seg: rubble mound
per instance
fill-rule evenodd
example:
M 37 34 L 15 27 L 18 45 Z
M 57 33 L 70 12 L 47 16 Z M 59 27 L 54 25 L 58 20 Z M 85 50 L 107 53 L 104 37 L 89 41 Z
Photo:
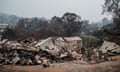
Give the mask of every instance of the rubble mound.
M 20 41 L 9 41 L 5 39 L 0 42 L 0 64 L 3 65 L 42 65 L 44 67 L 49 67 L 50 65 L 51 64 L 56 63 L 67 62 L 76 60 L 75 63 L 86 64 L 94 64 L 103 62 L 112 60 L 109 54 L 111 53 L 104 52 L 106 53 L 102 53 L 102 52 L 100 49 L 96 48 L 85 48 L 79 47 L 83 45 L 81 45 L 81 41 L 79 41 L 79 43 L 75 41 L 71 42 L 66 42 L 67 40 L 65 42 L 62 40 L 60 40 L 61 44 L 59 44 L 59 38 L 56 42 L 55 39 L 56 38 L 51 38 L 51 37 L 44 40 L 37 41 L 33 39 L 28 39 Z M 76 39 L 79 40 L 81 39 Z
M 41 51 L 36 52 L 38 51 L 29 51 L 31 50 L 27 51 L 29 50 L 16 49 L 4 48 L 4 47 L 0 49 L 0 64 L 3 65 L 12 64 L 13 65 L 17 64 L 18 65 L 32 65 L 43 64 L 44 66 L 44 62 L 45 63 L 49 65 L 49 62 L 53 63 L 54 62 L 60 61 L 60 59 L 56 57 L 53 55 L 52 55 L 49 53 L 45 51 L 39 50 Z

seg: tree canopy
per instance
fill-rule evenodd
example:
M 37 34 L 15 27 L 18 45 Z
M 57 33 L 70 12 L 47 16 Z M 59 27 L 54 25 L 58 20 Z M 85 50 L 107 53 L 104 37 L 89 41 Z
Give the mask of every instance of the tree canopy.
M 14 30 L 15 30 L 17 34 L 16 34 L 17 36 L 22 38 L 26 38 L 32 35 L 33 36 L 37 37 L 36 38 L 40 37 L 38 38 L 43 38 L 51 36 L 73 36 L 80 35 L 81 31 L 81 27 L 82 23 L 81 18 L 80 16 L 74 13 L 70 13 L 68 12 L 64 14 L 62 15 L 64 16 L 60 17 L 55 16 L 53 17 L 49 20 L 42 18 L 21 18 L 17 24 L 16 25 Z
M 120 0 L 105 0 L 103 7 L 103 13 L 106 12 L 112 13 L 113 16 L 119 18 L 120 18 Z

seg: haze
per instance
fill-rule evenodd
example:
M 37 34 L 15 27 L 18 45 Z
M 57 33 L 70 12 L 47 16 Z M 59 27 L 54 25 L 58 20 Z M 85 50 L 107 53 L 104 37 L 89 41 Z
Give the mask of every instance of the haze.
M 83 19 L 87 19 L 93 21 L 98 21 L 104 17 L 105 16 L 101 15 L 102 11 L 102 5 L 104 2 L 104 0 L 0 0 L 0 12 L 4 13 L 11 14 L 23 17 L 44 17 L 48 19 L 49 19 L 54 16 L 61 16 L 66 12 L 72 12 L 77 14 L 81 16 L 82 18 Z

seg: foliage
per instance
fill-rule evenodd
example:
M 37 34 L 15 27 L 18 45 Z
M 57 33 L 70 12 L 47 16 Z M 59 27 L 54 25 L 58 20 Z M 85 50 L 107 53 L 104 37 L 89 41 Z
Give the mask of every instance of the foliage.
M 103 6 L 104 9 L 103 12 L 107 12 L 112 14 L 113 16 L 113 24 L 111 28 L 106 28 L 104 31 L 108 34 L 109 40 L 113 41 L 119 44 L 120 44 L 120 0 L 105 0 L 105 2 Z
M 51 36 L 69 36 L 80 35 L 81 31 L 81 26 L 82 22 L 80 16 L 76 15 L 78 14 L 70 13 L 66 13 L 61 17 L 59 17 L 55 16 L 50 19 L 52 20 L 47 20 L 43 18 L 21 18 L 17 24 L 16 23 L 15 29 L 14 27 L 17 37 L 23 39 L 27 38 L 31 36 L 33 36 L 38 39 L 41 38 L 45 38 Z
M 103 6 L 103 10 L 104 8 L 103 12 L 107 12 L 112 13 L 115 15 L 113 16 L 120 18 L 120 0 L 105 0 L 105 2 Z

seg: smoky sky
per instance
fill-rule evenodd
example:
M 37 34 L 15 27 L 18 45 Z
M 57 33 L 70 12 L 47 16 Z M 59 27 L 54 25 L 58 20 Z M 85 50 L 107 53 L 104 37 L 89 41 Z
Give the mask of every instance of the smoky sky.
M 54 16 L 61 16 L 66 12 L 70 12 L 75 13 L 81 16 L 82 19 L 87 19 L 93 21 L 99 21 L 102 17 L 103 19 L 104 15 L 101 15 L 102 11 L 102 6 L 104 2 L 104 0 L 0 0 L 0 12 L 10 14 L 17 15 L 23 17 L 44 17 L 48 19 L 49 19 Z

